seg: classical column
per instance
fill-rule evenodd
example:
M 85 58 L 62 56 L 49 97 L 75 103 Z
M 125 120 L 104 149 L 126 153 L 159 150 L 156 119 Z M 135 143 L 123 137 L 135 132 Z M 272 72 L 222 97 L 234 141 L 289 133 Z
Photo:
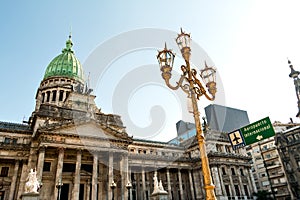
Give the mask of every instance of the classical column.
M 18 188 L 17 199 L 21 199 L 21 195 L 23 194 L 25 187 L 26 180 L 28 175 L 28 165 L 24 163 L 27 161 L 23 160 L 20 162 L 22 163 L 21 166 L 22 166 L 21 173 L 20 182 Z
M 200 193 L 200 197 L 201 199 L 205 199 L 205 195 L 204 184 L 204 180 L 202 179 L 204 179 L 201 167 L 199 171 L 198 170 L 199 174 L 200 182 L 199 181 L 200 188 L 199 189 Z M 197 186 L 196 188 L 198 188 Z
M 111 152 L 109 152 L 108 171 L 108 184 L 107 188 L 108 192 L 108 196 L 107 194 L 109 200 L 112 199 L 112 190 L 110 186 L 112 182 L 114 177 L 113 176 L 113 153 Z
M 145 178 L 145 174 L 144 167 L 142 167 L 142 186 L 143 196 L 143 200 L 146 200 L 146 191 L 145 193 L 146 189 Z
M 86 184 L 86 198 L 84 199 L 89 200 L 90 200 L 90 195 L 91 187 L 91 183 L 89 179 L 88 180 Z M 94 199 L 96 200 L 96 198 Z M 93 200 L 93 197 L 92 198 Z
M 131 168 L 128 163 L 128 178 L 130 179 L 128 179 L 131 183 L 132 184 L 134 183 L 132 181 L 134 180 L 131 180 Z M 132 194 L 133 186 L 130 190 L 129 195 L 130 198 L 128 199 L 132 200 Z
M 108 176 L 102 177 L 108 173 L 106 172 L 104 172 L 104 166 L 103 164 L 99 162 L 99 158 L 98 160 L 98 180 L 97 178 L 98 182 L 98 200 L 105 199 L 106 199 L 106 196 L 103 196 L 107 193 L 105 192 L 104 191 L 104 184 L 107 184 L 107 180 L 106 182 L 107 177 Z
M 47 98 L 48 96 L 47 92 L 43 93 L 45 94 L 44 99 L 45 100 L 41 103 L 43 103 L 47 102 Z
M 201 170 L 197 169 L 193 169 L 192 174 L 194 182 L 195 188 L 194 186 L 195 194 L 195 198 L 198 199 L 200 198 L 201 194 L 201 184 L 200 182 L 202 181 L 200 177 L 199 172 Z
M 91 197 L 92 195 L 91 199 L 93 200 L 97 200 L 97 192 L 98 176 L 98 156 L 95 151 L 93 158 L 93 165 L 92 180 L 92 192 Z
M 38 181 L 42 181 L 42 176 L 44 163 L 45 153 L 45 147 L 40 147 L 39 152 L 38 158 L 37 169 L 37 177 Z
M 127 200 L 128 198 L 128 193 L 129 193 L 127 188 L 125 187 L 126 185 L 130 180 L 128 168 L 128 156 L 126 153 L 124 156 L 123 154 L 122 162 L 122 166 L 124 166 L 120 169 L 122 169 L 121 174 L 122 172 L 122 188 L 124 188 L 122 193 L 124 194 L 124 199 Z
M 240 192 L 241 194 L 239 195 L 243 196 L 247 196 L 245 193 L 244 187 L 243 184 L 241 175 L 240 170 L 237 170 L 237 171 L 239 182 L 241 192 L 240 190 Z
M 50 94 L 49 102 L 52 102 L 53 95 L 53 91 L 51 89 Z
M 62 176 L 63 162 L 64 154 L 64 150 L 63 148 L 59 148 L 58 151 L 59 151 L 57 165 L 55 180 L 54 192 L 53 196 L 53 200 L 57 200 L 58 194 L 58 188 L 55 186 L 60 182 L 62 182 Z
M 221 184 L 223 184 L 220 181 L 217 167 L 215 166 L 211 168 L 212 176 L 214 178 L 215 192 L 217 196 L 221 196 L 222 194 Z
M 192 200 L 195 200 L 194 187 L 192 176 L 192 174 L 191 170 L 188 170 L 189 178 L 190 188 Z
M 182 183 L 182 179 L 181 175 L 180 168 L 178 168 L 178 177 L 179 183 L 180 197 L 182 199 L 184 199 L 183 192 Z
M 222 176 L 221 167 L 218 167 L 218 171 L 220 183 L 221 183 L 222 195 L 224 196 L 226 193 L 226 191 L 224 187 L 223 177 Z
M 67 95 L 66 91 L 63 90 L 63 103 L 66 99 L 66 93 Z
M 230 183 L 231 196 L 234 196 L 235 198 L 236 194 L 233 181 L 232 176 L 233 175 L 229 175 Z
M 252 174 L 250 167 L 247 172 L 248 172 L 248 176 L 246 177 L 248 177 L 248 181 L 250 189 L 249 193 L 251 194 L 255 192 L 257 192 L 257 187 L 256 187 L 253 175 L 253 172 Z
M 83 151 L 79 150 L 77 152 L 77 157 L 75 170 L 74 181 L 72 193 L 72 200 L 76 200 L 79 199 L 80 185 L 80 176 L 81 160 L 82 152 Z
M 171 188 L 170 175 L 169 168 L 166 168 L 167 178 L 168 193 L 169 199 L 170 200 L 172 199 Z
M 19 160 L 15 160 L 15 164 L 13 176 L 11 180 L 11 184 L 9 194 L 9 198 L 7 199 L 12 200 L 14 199 L 14 195 L 16 190 L 16 185 L 18 173 L 19 167 Z

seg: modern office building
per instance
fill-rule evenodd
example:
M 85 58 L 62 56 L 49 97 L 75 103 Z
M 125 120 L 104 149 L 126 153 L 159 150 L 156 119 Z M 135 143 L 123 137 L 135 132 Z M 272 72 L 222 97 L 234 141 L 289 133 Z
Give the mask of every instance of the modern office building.
M 249 120 L 248 115 L 246 111 L 234 108 L 224 106 L 215 104 L 212 104 L 206 107 L 205 108 L 205 112 L 208 124 L 210 128 L 210 129 L 228 133 L 240 128 L 244 126 L 249 124 Z

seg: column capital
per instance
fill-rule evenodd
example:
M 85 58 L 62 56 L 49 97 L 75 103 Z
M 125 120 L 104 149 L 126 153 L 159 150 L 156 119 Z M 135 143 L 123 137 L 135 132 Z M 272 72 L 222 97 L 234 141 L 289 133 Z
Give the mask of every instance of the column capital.
M 66 148 L 64 147 L 58 147 L 57 150 L 59 153 L 63 153 L 64 152 Z
M 40 152 L 44 152 L 47 147 L 47 145 L 42 145 L 38 147 L 38 151 Z
M 77 148 L 79 149 L 75 149 L 77 150 L 77 154 L 82 154 L 83 149 L 81 148 Z

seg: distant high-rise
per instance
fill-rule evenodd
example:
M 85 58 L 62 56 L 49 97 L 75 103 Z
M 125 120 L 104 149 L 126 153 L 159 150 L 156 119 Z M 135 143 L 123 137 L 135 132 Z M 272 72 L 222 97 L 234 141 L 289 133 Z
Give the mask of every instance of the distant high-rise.
M 237 109 L 223 106 L 214 104 L 212 104 L 206 107 L 205 106 L 205 111 L 207 119 L 208 127 L 209 125 L 210 129 L 215 130 L 222 132 L 230 132 L 237 129 L 249 124 L 249 120 L 248 116 L 247 111 Z

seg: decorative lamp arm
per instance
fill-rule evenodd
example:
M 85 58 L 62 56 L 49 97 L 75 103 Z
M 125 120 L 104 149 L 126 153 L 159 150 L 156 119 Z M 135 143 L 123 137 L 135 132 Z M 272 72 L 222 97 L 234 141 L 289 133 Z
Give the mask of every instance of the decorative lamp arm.
M 211 95 L 210 97 L 207 93 L 207 92 L 199 80 L 198 78 L 197 80 L 196 74 L 197 74 L 196 70 L 193 69 L 192 72 L 192 76 L 194 80 L 194 81 L 198 87 L 194 87 L 195 92 L 197 96 L 198 101 L 203 94 L 208 100 L 213 101 L 215 98 L 216 89 L 216 85 L 215 82 L 210 82 L 205 85 L 208 87 L 208 90 Z
M 166 84 L 170 89 L 175 90 L 176 90 L 180 87 L 182 87 L 182 84 L 185 78 L 184 74 L 183 76 L 182 74 L 178 82 L 176 82 L 177 85 L 176 86 L 172 86 L 170 82 L 170 78 L 168 78 L 164 79 Z

